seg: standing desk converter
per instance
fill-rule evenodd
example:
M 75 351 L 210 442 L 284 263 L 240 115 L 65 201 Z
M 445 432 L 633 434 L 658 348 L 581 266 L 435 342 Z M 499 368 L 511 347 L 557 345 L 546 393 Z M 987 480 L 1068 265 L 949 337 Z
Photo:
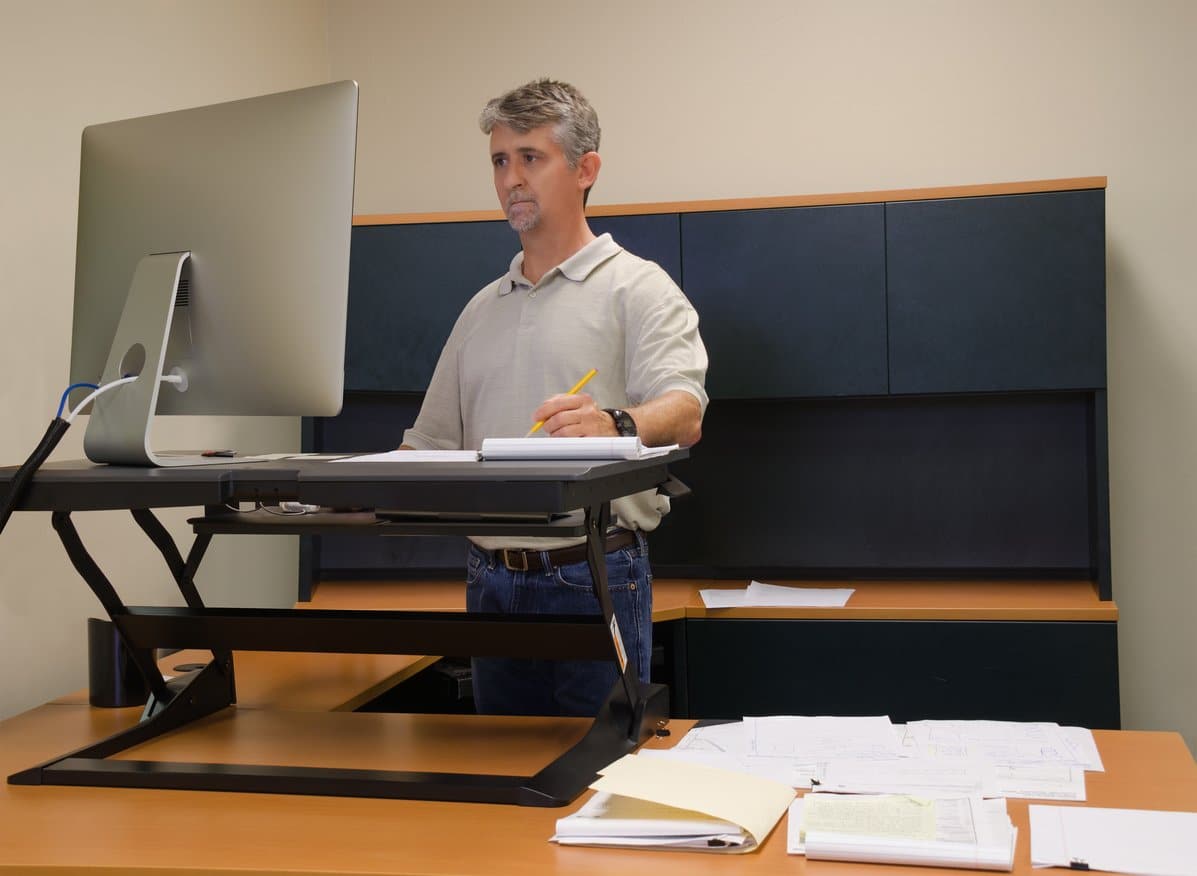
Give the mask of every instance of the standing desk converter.
M 150 685 L 150 701 L 142 721 L 97 743 L 9 776 L 10 783 L 83 785 L 365 796 L 554 806 L 569 803 L 592 781 L 597 770 L 644 741 L 669 712 L 665 687 L 640 682 L 634 655 L 621 662 L 611 633 L 613 614 L 602 557 L 611 499 L 653 488 L 670 489 L 669 464 L 688 456 L 685 450 L 646 460 L 605 462 L 351 463 L 306 460 L 162 469 L 105 466 L 82 462 L 51 463 L 39 471 L 19 509 L 48 511 L 72 563 L 101 602 Z M 117 760 L 108 757 L 235 704 L 233 649 L 346 653 L 447 653 L 528 658 L 615 659 L 620 675 L 609 697 L 583 739 L 534 775 L 522 776 Z M 586 536 L 588 560 L 602 612 L 601 616 L 535 616 L 386 611 L 209 608 L 204 605 L 193 580 L 212 537 L 218 533 L 279 534 L 336 532 L 378 535 L 488 534 Z M 70 518 L 73 511 L 127 509 L 163 556 L 186 603 L 185 607 L 127 606 L 85 548 Z M 148 654 L 161 646 L 211 649 L 214 657 L 196 676 L 168 684 Z M 338 509 L 395 509 L 404 512 L 398 519 L 363 510 L 282 517 L 233 510 L 234 503 L 295 501 Z M 191 520 L 196 538 L 185 558 L 150 508 L 204 506 L 205 516 Z M 11 481 L 15 468 L 0 469 L 0 485 Z

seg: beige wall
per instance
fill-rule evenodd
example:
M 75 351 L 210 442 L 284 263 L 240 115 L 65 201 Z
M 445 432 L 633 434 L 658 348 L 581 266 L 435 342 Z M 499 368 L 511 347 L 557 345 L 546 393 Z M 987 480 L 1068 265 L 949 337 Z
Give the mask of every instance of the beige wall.
M 357 213 L 489 208 L 494 206 L 483 137 L 474 125 L 483 102 L 507 87 L 545 73 L 573 81 L 593 100 L 602 119 L 604 167 L 593 204 L 827 192 L 1095 175 L 1109 176 L 1108 209 L 1111 480 L 1115 594 L 1120 610 L 1121 685 L 1125 727 L 1179 729 L 1197 745 L 1197 536 L 1197 306 L 1192 267 L 1197 196 L 1197 115 L 1191 87 L 1197 79 L 1197 4 L 1186 2 L 889 2 L 713 2 L 709 0 L 611 0 L 605 3 L 480 2 L 389 3 L 331 0 L 330 9 L 331 74 L 358 79 L 361 89 Z
M 1108 175 L 1111 476 L 1115 593 L 1119 606 L 1123 714 L 1126 727 L 1179 729 L 1197 746 L 1197 588 L 1194 583 L 1197 507 L 1197 304 L 1190 266 L 1197 187 L 1197 124 L 1190 84 L 1197 80 L 1197 4 L 1186 2 L 745 2 L 614 0 L 606 3 L 358 2 L 288 2 L 41 4 L 0 0 L 0 269 L 4 425 L 0 432 L 0 459 L 20 460 L 41 434 L 67 375 L 79 130 L 88 123 L 350 77 L 361 83 L 357 213 L 492 208 L 485 142 L 474 126 L 482 102 L 507 87 L 542 73 L 573 80 L 594 100 L 603 121 L 605 165 L 594 203 L 811 193 L 1089 175 Z M 0 540 L 0 715 L 11 713 L 83 683 L 82 618 L 98 609 L 61 556 L 44 515 L 17 515 Z M 212 601 L 287 601 L 295 576 L 294 541 L 250 538 L 215 542 L 200 584 Z M 121 515 L 92 514 L 80 524 L 133 603 L 171 592 L 159 563 Z M 175 435 L 240 446 L 277 446 L 298 441 L 294 421 L 172 423 Z M 80 435 L 69 435 L 57 458 L 78 457 Z M 183 535 L 182 514 L 172 514 L 171 529 Z
M 218 2 L 0 2 L 0 294 L 0 373 L 0 460 L 9 465 L 26 458 L 46 428 L 68 377 L 80 132 L 87 124 L 305 86 L 327 80 L 327 10 L 322 0 L 222 0 Z M 85 617 L 103 615 L 100 606 L 68 564 L 45 514 L 16 514 L 0 539 L 0 718 L 86 684 Z M 297 552 L 294 538 L 216 539 L 196 583 L 210 603 L 285 605 L 294 600 Z M 162 562 L 126 513 L 76 514 L 80 532 L 129 604 L 181 602 Z M 162 446 L 233 446 L 251 449 L 298 449 L 298 423 L 293 419 L 166 418 L 156 429 Z M 81 458 L 83 422 L 69 432 L 53 458 Z M 181 545 L 191 543 L 182 511 L 161 514 Z

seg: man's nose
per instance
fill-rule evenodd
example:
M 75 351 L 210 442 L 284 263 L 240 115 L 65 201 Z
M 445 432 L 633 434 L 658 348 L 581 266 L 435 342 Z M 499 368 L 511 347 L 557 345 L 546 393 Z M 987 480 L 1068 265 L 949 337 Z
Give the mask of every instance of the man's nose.
M 520 187 L 524 184 L 524 180 L 521 169 L 515 161 L 506 165 L 502 170 L 501 181 L 504 186 L 509 189 Z

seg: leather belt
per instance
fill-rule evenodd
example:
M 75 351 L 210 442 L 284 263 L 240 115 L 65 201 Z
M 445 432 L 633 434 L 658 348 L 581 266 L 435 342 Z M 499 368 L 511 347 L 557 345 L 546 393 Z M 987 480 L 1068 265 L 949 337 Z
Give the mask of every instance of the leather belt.
M 495 552 L 497 558 L 508 570 L 538 572 L 555 567 L 581 562 L 587 559 L 586 543 L 547 551 L 548 566 L 544 562 L 546 552 L 530 549 L 500 549 Z M 605 553 L 637 544 L 637 539 L 634 532 L 624 529 L 617 529 L 606 536 L 604 547 Z

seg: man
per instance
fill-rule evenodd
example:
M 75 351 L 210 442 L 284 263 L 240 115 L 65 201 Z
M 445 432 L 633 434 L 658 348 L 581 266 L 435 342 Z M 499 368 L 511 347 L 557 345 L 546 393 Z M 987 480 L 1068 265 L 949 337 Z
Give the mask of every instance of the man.
M 523 247 L 506 274 L 480 291 L 464 308 L 443 350 L 415 425 L 404 433 L 404 446 L 419 449 L 479 448 L 484 437 L 522 437 L 537 420 L 548 441 L 555 437 L 638 435 L 646 445 L 697 443 L 707 399 L 703 386 L 707 361 L 693 308 L 661 267 L 625 252 L 607 234 L 596 238 L 585 221 L 584 204 L 601 168 L 597 114 L 581 94 L 569 84 L 541 78 L 487 103 L 479 125 L 489 137 L 496 194 Z M 468 611 L 570 614 L 599 612 L 581 539 L 478 537 L 471 538 L 467 575 Z M 479 713 L 594 715 L 615 683 L 614 661 L 547 661 L 477 658 L 473 662 L 475 700 Z M 641 678 L 647 681 L 651 654 L 651 577 L 645 536 L 668 510 L 668 499 L 650 491 L 612 502 L 614 526 L 605 539 L 609 588 L 627 652 L 635 655 Z M 564 393 L 592 368 L 598 371 L 583 393 Z

